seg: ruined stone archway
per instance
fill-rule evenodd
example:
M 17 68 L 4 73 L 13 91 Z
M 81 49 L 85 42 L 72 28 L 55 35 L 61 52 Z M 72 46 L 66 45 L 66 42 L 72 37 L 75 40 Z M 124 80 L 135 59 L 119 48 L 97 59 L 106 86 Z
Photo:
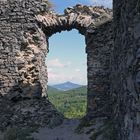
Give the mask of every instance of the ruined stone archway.
M 40 14 L 36 15 L 36 20 L 41 28 L 48 37 L 57 32 L 59 32 L 67 30 L 77 29 L 79 32 L 80 33 L 85 36 L 89 33 L 93 33 L 96 28 L 105 23 L 112 20 L 112 11 L 109 9 L 105 9 L 102 7 L 83 6 L 79 4 L 75 6 L 70 8 L 65 9 L 63 15 L 59 15 L 59 14 L 53 12 L 49 12 L 45 14 Z
M 106 110 L 107 106 L 103 106 L 108 100 L 109 81 L 110 63 L 110 55 L 112 44 L 112 31 L 111 29 L 112 11 L 108 9 L 104 9 L 103 7 L 97 7 L 77 5 L 72 8 L 67 8 L 64 13 L 64 15 L 59 15 L 53 12 L 49 11 L 46 3 L 40 1 L 42 0 L 28 2 L 28 0 L 19 1 L 13 0 L 8 0 L 1 3 L 0 7 L 1 11 L 0 15 L 1 17 L 0 27 L 1 31 L 0 38 L 1 45 L 0 50 L 1 62 L 1 66 L 0 91 L 1 95 L 8 97 L 8 99 L 12 100 L 16 98 L 40 98 L 43 96 L 47 96 L 47 89 L 46 85 L 47 81 L 47 70 L 45 64 L 45 60 L 47 53 L 49 49 L 48 43 L 48 39 L 52 34 L 66 30 L 77 29 L 81 34 L 85 36 L 86 44 L 87 60 L 88 70 L 88 106 L 87 113 L 93 116 L 99 116 L 106 115 Z
M 107 95 L 109 92 L 109 77 L 110 65 L 109 67 L 110 61 L 110 50 L 112 46 L 111 38 L 112 33 L 111 26 L 112 15 L 112 11 L 108 9 L 104 9 L 103 7 L 93 7 L 87 6 L 77 5 L 74 7 L 65 9 L 64 14 L 65 15 L 58 15 L 55 13 L 50 13 L 43 15 L 37 15 L 36 18 L 38 24 L 41 28 L 47 37 L 48 38 L 55 33 L 67 30 L 78 29 L 79 33 L 85 36 L 87 57 L 87 68 L 88 78 L 87 76 L 88 84 L 88 106 L 87 113 L 88 113 L 92 116 L 103 116 L 107 115 L 108 103 L 107 105 L 108 99 Z M 103 104 L 106 104 L 105 109 L 101 108 Z M 102 109 L 99 111 L 97 106 L 101 104 L 102 102 L 102 105 L 98 107 Z M 100 42 L 100 38 L 102 41 L 104 42 Z
M 91 15 L 93 22 L 89 29 L 82 26 L 75 26 L 74 28 L 78 29 L 81 33 L 85 35 L 87 44 L 86 51 L 88 55 L 88 107 L 87 114 L 92 117 L 96 117 L 100 121 L 100 117 L 108 117 L 112 116 L 113 123 L 108 132 L 115 132 L 115 139 L 133 139 L 135 140 L 139 138 L 139 127 L 140 123 L 139 118 L 139 73 L 139 37 L 140 39 L 139 31 L 140 27 L 139 20 L 139 10 L 140 4 L 138 0 L 132 1 L 114 0 L 113 4 L 114 20 L 112 24 L 109 10 L 101 7 L 95 8 L 84 6 L 83 10 L 77 12 L 77 14 L 85 14 L 86 9 L 95 9 L 87 15 Z M 24 123 L 27 125 L 36 122 L 40 125 L 46 117 L 42 117 L 39 110 L 44 105 L 49 108 L 46 99 L 42 102 L 41 96 L 45 96 L 47 92 L 46 86 L 47 80 L 47 75 L 45 63 L 45 58 L 48 48 L 46 38 L 57 32 L 65 29 L 69 30 L 72 27 L 63 26 L 59 29 L 56 23 L 48 22 L 51 23 L 48 29 L 47 21 L 53 21 L 52 17 L 45 18 L 45 15 L 51 14 L 60 19 L 60 16 L 49 11 L 48 5 L 41 0 L 0 0 L 0 101 L 1 113 L 0 128 L 6 128 L 9 124 L 13 125 L 19 122 Z M 41 105 L 33 112 L 29 112 L 32 114 L 38 114 L 31 120 L 30 114 L 27 114 L 28 121 L 21 117 L 22 107 L 28 109 L 28 105 L 32 104 L 35 109 L 35 103 Z M 102 133 L 109 126 L 110 128 L 110 123 L 103 128 L 104 129 L 95 130 L 96 134 Z M 39 100 L 30 100 L 33 97 L 41 99 Z M 38 16 L 42 17 L 44 21 L 38 19 Z M 20 99 L 22 99 L 23 104 L 20 106 Z M 102 139 L 108 139 L 104 134 Z M 38 116 L 43 118 L 39 121 Z M 96 135 L 97 139 L 102 137 Z M 111 61 L 112 65 L 110 68 L 110 59 Z M 113 104 L 110 104 L 110 100 L 112 100 Z M 114 33 L 112 33 L 112 28 L 114 29 Z M 66 14 L 61 16 L 64 17 L 68 14 Z M 112 99 L 109 98 L 111 93 Z M 15 100 L 19 102 L 11 102 Z M 16 115 L 14 117 L 13 111 Z M 17 116 L 17 111 L 18 113 L 19 119 Z M 110 81 L 112 84 L 110 87 Z M 5 122 L 5 117 L 7 118 Z

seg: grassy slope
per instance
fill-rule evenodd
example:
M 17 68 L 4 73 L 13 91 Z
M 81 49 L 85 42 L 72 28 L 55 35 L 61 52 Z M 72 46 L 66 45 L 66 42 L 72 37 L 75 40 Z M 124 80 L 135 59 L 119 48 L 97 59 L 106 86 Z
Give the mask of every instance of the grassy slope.
M 87 87 L 85 86 L 72 90 L 66 91 L 60 91 L 54 88 L 49 87 L 48 89 L 48 93 L 50 101 L 55 105 L 57 109 L 65 115 L 65 117 L 70 118 L 78 118 L 83 117 L 86 113 L 87 96 Z

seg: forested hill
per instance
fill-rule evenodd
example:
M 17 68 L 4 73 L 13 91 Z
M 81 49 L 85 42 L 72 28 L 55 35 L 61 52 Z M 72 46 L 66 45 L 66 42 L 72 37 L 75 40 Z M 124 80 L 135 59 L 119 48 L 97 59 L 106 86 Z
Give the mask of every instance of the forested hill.
M 86 114 L 87 100 L 87 86 L 85 86 L 71 90 L 65 91 L 60 91 L 52 87 L 48 86 L 48 91 L 49 99 L 56 107 L 59 111 L 65 115 L 65 117 L 70 118 L 78 118 L 82 117 Z

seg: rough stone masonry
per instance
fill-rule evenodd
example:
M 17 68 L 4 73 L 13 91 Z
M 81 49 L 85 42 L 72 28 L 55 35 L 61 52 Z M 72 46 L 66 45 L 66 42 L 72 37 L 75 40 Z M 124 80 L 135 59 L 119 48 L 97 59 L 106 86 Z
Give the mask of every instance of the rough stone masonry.
M 112 76 L 111 85 L 112 89 L 111 93 L 114 97 L 115 98 L 114 103 L 115 104 L 114 108 L 114 112 L 117 124 L 116 128 L 118 129 L 118 139 L 125 140 L 139 140 L 140 138 L 140 1 L 138 0 L 133 0 L 128 1 L 122 0 L 114 0 L 114 42 L 112 59 Z
M 77 29 L 81 34 L 85 36 L 87 57 L 88 73 L 88 111 L 89 115 L 95 116 L 107 114 L 106 113 L 105 109 L 98 110 L 98 107 L 103 108 L 107 107 L 106 101 L 108 102 L 109 77 L 110 67 L 110 52 L 112 45 L 111 37 L 112 37 L 111 21 L 112 19 L 112 11 L 108 9 L 104 9 L 103 7 L 97 7 L 77 5 L 72 8 L 68 8 L 64 11 L 64 15 L 59 15 L 51 11 L 48 11 L 48 7 L 46 3 L 41 0 L 24 0 L 20 1 L 14 0 L 8 0 L 0 3 L 0 9 L 0 46 L 0 77 L 0 92 L 1 96 L 4 96 L 11 100 L 17 100 L 29 98 L 39 98 L 47 96 L 47 67 L 45 64 L 45 60 L 49 47 L 48 42 L 48 38 L 56 32 L 60 32 L 66 30 Z
M 106 118 L 111 121 L 111 127 L 109 122 L 102 132 L 109 129 L 110 134 L 114 134 L 115 138 L 110 136 L 108 139 L 104 134 L 103 136 L 98 138 L 96 133 L 96 139 L 107 140 L 140 140 L 140 133 L 139 86 L 139 45 L 140 33 L 139 35 L 140 26 L 139 22 L 140 18 L 140 4 L 139 0 L 114 0 L 114 21 L 112 21 L 112 11 L 101 7 L 97 7 L 77 5 L 66 9 L 63 15 L 61 15 L 49 10 L 47 3 L 43 0 L 1 0 L 0 3 L 0 97 L 1 117 L 0 119 L 1 129 L 10 125 L 21 124 L 28 125 L 38 121 L 38 124 L 47 124 L 48 119 L 53 114 L 57 113 L 50 104 L 47 98 L 47 67 L 45 64 L 45 59 L 49 50 L 49 45 L 48 40 L 50 36 L 58 32 L 74 29 L 78 29 L 79 33 L 85 36 L 86 46 L 85 50 L 87 54 L 88 101 L 87 114 L 88 118 L 97 118 L 101 121 L 99 118 Z M 10 112 L 3 110 L 5 106 Z M 39 117 L 44 115 L 45 113 L 46 117 Z M 10 104 L 6 107 L 5 103 Z M 52 111 L 52 114 L 48 113 Z

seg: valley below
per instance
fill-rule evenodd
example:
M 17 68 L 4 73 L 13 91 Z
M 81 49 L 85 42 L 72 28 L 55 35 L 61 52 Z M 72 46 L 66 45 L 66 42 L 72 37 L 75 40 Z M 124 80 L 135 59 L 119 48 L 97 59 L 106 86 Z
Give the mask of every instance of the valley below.
M 79 84 L 79 87 L 64 91 L 65 90 L 59 90 L 51 86 L 48 86 L 48 97 L 51 103 L 54 104 L 58 111 L 62 113 L 65 116 L 63 117 L 70 118 L 81 118 L 86 115 L 87 101 L 87 86 L 80 86 Z

